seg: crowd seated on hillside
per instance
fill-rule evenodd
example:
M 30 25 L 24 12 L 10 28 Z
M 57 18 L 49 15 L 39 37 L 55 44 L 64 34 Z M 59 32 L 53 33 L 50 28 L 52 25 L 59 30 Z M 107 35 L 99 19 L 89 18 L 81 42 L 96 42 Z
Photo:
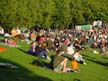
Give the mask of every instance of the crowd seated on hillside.
M 0 35 L 4 36 L 4 42 L 8 43 L 12 45 L 16 45 L 16 42 L 17 40 L 27 42 L 25 43 L 30 44 L 30 47 L 28 47 L 28 50 L 27 50 L 29 54 L 36 56 L 40 58 L 50 59 L 51 60 L 49 53 L 49 51 L 52 51 L 56 52 L 59 48 L 61 50 L 61 54 L 65 54 L 70 55 L 71 58 L 73 58 L 73 56 L 78 63 L 86 64 L 85 60 L 83 59 L 83 55 L 81 55 L 79 51 L 75 51 L 77 50 L 84 51 L 86 50 L 86 46 L 88 46 L 94 50 L 95 48 L 95 50 L 99 49 L 100 50 L 99 53 L 103 55 L 104 55 L 108 54 L 108 37 L 107 32 L 108 34 L 108 29 L 106 28 L 96 28 L 94 27 L 90 30 L 82 30 L 78 31 L 73 29 L 51 29 L 47 30 L 41 29 L 37 31 L 38 30 L 32 29 L 27 29 L 23 31 L 18 27 L 15 28 L 15 27 L 9 32 L 8 33 L 4 31 L 2 27 L 0 29 Z
M 9 41 L 11 37 L 13 39 L 15 40 L 15 43 L 17 39 L 23 41 L 27 42 L 28 44 L 32 42 L 41 43 L 47 44 L 46 45 L 48 49 L 49 50 L 53 50 L 55 51 L 60 48 L 62 49 L 62 53 L 68 54 L 69 50 L 69 44 L 72 44 L 72 50 L 79 49 L 80 50 L 85 50 L 85 46 L 88 45 L 92 48 L 94 49 L 97 48 L 101 48 L 103 46 L 108 47 L 108 36 L 107 38 L 108 29 L 106 28 L 92 28 L 92 30 L 83 31 L 85 30 L 78 31 L 73 29 L 57 29 L 53 30 L 55 29 L 46 30 L 42 29 L 37 31 L 35 30 L 33 30 L 27 29 L 23 31 L 18 27 L 13 27 L 11 31 L 10 32 L 6 32 L 1 26 L 0 29 L 0 35 L 4 36 L 6 38 L 3 40 L 8 40 L 6 39 L 7 37 Z M 74 49 L 73 48 L 74 46 Z

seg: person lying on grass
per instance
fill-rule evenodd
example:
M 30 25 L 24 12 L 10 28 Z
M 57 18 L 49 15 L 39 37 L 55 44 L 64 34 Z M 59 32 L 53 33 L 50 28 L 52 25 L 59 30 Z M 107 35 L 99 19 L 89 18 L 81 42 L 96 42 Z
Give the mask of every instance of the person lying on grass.
M 16 41 L 14 39 L 10 38 L 5 38 L 4 42 L 5 40 L 5 44 L 6 43 L 11 46 L 16 46 Z
M 62 51 L 58 50 L 57 49 L 56 54 L 53 58 L 53 70 L 57 72 L 67 72 L 67 66 L 66 68 L 67 62 L 67 58 L 63 58 L 65 57 L 61 56 L 61 52 Z
M 80 50 L 76 50 L 75 54 L 73 56 L 76 60 L 77 62 L 82 64 L 86 65 L 86 63 L 81 54 L 80 55 Z

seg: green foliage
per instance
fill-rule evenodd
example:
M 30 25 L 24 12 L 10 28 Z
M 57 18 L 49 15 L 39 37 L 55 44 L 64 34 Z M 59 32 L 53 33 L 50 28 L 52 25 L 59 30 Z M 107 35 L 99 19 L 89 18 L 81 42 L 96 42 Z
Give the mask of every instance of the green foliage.
M 54 25 L 54 26 L 59 28 L 60 27 L 68 27 L 71 23 L 74 27 L 74 25 L 79 24 L 87 24 L 92 20 L 97 20 L 108 21 L 108 2 L 107 0 L 97 0 L 99 1 L 93 0 L 0 0 L 0 25 L 6 28 L 8 27 L 11 28 L 17 26 L 23 27 L 23 26 L 31 28 L 31 27 L 35 27 L 48 28 Z
M 55 26 L 64 27 L 64 26 L 68 26 L 70 22 L 70 18 L 71 20 L 70 15 L 70 8 L 69 3 L 70 5 L 70 0 L 53 0 L 55 1 L 55 5 L 56 9 L 54 17 L 54 22 Z

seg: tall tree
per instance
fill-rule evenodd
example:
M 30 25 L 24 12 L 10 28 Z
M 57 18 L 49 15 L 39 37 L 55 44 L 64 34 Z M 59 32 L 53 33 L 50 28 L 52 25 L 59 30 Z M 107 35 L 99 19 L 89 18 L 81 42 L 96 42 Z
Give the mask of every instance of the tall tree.
M 1 0 L 0 5 L 0 23 L 2 26 L 9 27 L 15 26 L 16 22 L 15 24 L 15 20 L 17 9 L 17 5 L 16 0 Z
M 70 18 L 70 8 L 69 3 L 70 5 L 70 0 L 54 0 L 55 4 L 55 9 L 56 7 L 55 13 L 54 17 L 53 15 L 54 23 L 55 25 L 61 27 L 63 27 L 64 25 L 64 27 L 69 25 L 71 19 Z

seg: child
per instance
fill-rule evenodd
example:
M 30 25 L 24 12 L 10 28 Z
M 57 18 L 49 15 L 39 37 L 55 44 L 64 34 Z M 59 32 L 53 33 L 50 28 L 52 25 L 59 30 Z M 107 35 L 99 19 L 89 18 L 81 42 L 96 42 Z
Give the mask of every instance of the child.
M 79 72 L 80 70 L 79 71 L 77 60 L 76 62 L 75 58 L 72 58 L 71 67 L 73 72 Z

